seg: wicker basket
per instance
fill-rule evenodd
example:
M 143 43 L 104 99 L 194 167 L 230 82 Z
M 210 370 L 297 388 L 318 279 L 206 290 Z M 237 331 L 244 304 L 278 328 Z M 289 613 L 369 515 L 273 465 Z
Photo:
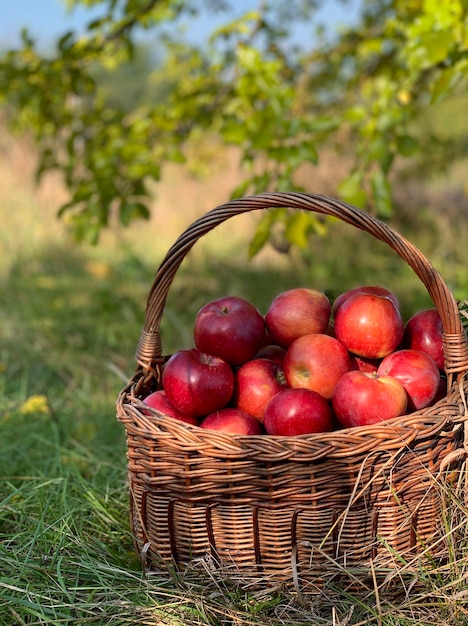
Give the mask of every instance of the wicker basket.
M 183 569 L 200 561 L 221 572 L 229 572 L 261 584 L 301 582 L 305 591 L 317 589 L 328 577 L 345 572 L 384 572 L 417 563 L 423 557 L 442 560 L 447 556 L 443 519 L 444 494 L 463 469 L 465 460 L 465 434 L 468 349 L 456 302 L 442 278 L 418 249 L 383 223 L 363 211 L 328 197 L 295 193 L 267 193 L 228 202 L 203 215 L 182 234 L 168 252 L 157 273 L 148 297 L 146 319 L 136 354 L 138 369 L 117 400 L 117 416 L 126 429 L 132 526 L 137 550 L 146 566 Z M 168 291 L 181 262 L 198 239 L 232 216 L 269 207 L 288 207 L 333 216 L 383 241 L 409 265 L 427 289 L 443 321 L 448 396 L 430 408 L 375 425 L 319 434 L 292 437 L 238 436 L 201 429 L 160 414 L 145 416 L 141 399 L 160 386 L 162 368 L 166 358 L 161 348 L 160 324 Z

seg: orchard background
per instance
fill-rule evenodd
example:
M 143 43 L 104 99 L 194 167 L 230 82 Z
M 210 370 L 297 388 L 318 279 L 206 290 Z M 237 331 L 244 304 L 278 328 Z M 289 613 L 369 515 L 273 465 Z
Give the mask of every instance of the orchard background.
M 203 585 L 187 576 L 143 576 L 133 550 L 128 520 L 124 433 L 115 418 L 114 399 L 135 368 L 133 357 L 143 319 L 145 301 L 155 271 L 167 248 L 194 218 L 232 197 L 265 190 L 302 190 L 339 196 L 386 220 L 426 253 L 459 299 L 468 299 L 466 244 L 468 240 L 468 88 L 468 8 L 465 1 L 362 2 L 359 20 L 338 32 L 318 29 L 314 1 L 252 2 L 242 15 L 226 2 L 80 0 L 103 15 L 82 34 L 68 34 L 44 48 L 35 46 L 30 33 L 15 50 L 0 49 L 0 176 L 2 195 L 0 242 L 0 534 L 0 624 L 386 624 L 461 624 L 468 620 L 465 604 L 468 571 L 462 561 L 439 577 L 420 572 L 426 588 L 403 599 L 381 598 L 374 589 L 365 602 L 346 597 L 300 607 L 285 591 L 249 592 L 207 578 Z M 271 218 L 260 214 L 238 217 L 201 239 L 176 277 L 165 311 L 163 341 L 166 354 L 190 344 L 194 314 L 207 300 L 230 292 L 253 300 L 263 312 L 276 292 L 300 284 L 335 294 L 361 283 L 386 285 L 397 293 L 406 316 L 431 302 L 414 275 L 383 245 L 341 223 L 276 210 Z M 213 12 L 225 25 L 210 39 L 194 44 L 188 35 L 195 12 Z

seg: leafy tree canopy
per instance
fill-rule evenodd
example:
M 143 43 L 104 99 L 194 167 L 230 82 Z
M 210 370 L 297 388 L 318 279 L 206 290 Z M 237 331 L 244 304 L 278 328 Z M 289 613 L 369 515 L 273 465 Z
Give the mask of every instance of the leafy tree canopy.
M 227 192 L 234 197 L 267 190 L 299 190 L 296 174 L 302 165 L 318 163 L 322 149 L 332 145 L 352 157 L 352 171 L 338 186 L 342 198 L 386 218 L 392 214 L 390 175 L 396 159 L 428 154 L 431 137 L 418 132 L 416 123 L 421 113 L 448 96 L 467 90 L 468 62 L 468 0 L 362 0 L 360 19 L 333 37 L 318 28 L 296 44 L 291 36 L 296 23 L 312 22 L 318 3 L 313 0 L 259 0 L 257 7 L 234 19 L 235 0 L 66 0 L 70 8 L 80 4 L 100 9 L 102 16 L 89 24 L 85 33 L 65 32 L 52 51 L 40 51 L 27 31 L 22 34 L 22 47 L 6 52 L 0 59 L 0 102 L 6 122 L 17 132 L 31 132 L 39 151 L 38 179 L 53 168 L 62 172 L 71 199 L 59 210 L 79 240 L 96 241 L 115 214 L 123 225 L 150 215 L 150 182 L 159 180 L 166 162 L 184 162 L 189 143 L 205 132 L 226 146 L 238 146 L 246 174 L 245 183 Z M 285 209 L 265 214 L 251 244 L 252 255 L 269 239 L 274 222 L 281 222 L 288 243 L 301 245 L 320 224 L 313 216 L 291 215 Z M 226 18 L 202 46 L 178 27 L 205 11 Z M 118 76 L 120 90 L 115 88 L 114 76 Z

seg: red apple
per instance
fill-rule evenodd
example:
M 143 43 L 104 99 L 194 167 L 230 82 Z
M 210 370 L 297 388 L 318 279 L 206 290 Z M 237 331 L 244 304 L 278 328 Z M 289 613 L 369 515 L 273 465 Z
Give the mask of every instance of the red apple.
M 369 286 L 362 286 L 351 289 L 345 292 L 340 294 L 334 301 L 332 307 L 332 315 L 334 316 L 339 307 L 348 299 L 353 295 L 357 293 L 368 293 L 381 296 L 385 296 L 391 299 L 394 303 L 397 308 L 400 309 L 399 301 L 396 295 L 390 290 L 386 288 L 379 286 L 371 285 Z
M 439 388 L 440 380 L 440 372 L 434 360 L 427 354 L 419 350 L 403 349 L 394 352 L 385 357 L 380 364 L 378 371 L 379 374 L 391 376 L 399 381 L 406 391 L 408 395 L 407 407 L 408 411 L 418 410 L 426 407 L 432 402 Z
M 237 408 L 246 412 L 262 422 L 265 408 L 269 400 L 280 391 L 288 387 L 288 384 L 282 366 L 270 359 L 256 358 L 243 364 L 237 371 L 235 375 L 235 382 L 234 401 Z
M 308 334 L 300 337 L 293 342 L 286 352 L 283 366 L 287 381 L 292 388 L 304 388 L 318 392 L 325 398 L 331 398 L 335 386 L 341 376 L 350 369 L 350 359 L 348 351 L 337 339 L 325 334 Z
M 261 347 L 257 354 L 255 358 L 264 358 L 272 360 L 282 366 L 284 361 L 286 350 L 278 345 L 274 344 L 269 344 Z
M 167 396 L 166 392 L 163 390 L 157 390 L 143 399 L 143 402 L 150 407 L 165 415 L 193 425 L 198 425 L 198 420 L 193 417 L 185 415 L 176 409 Z M 151 415 L 150 411 L 145 411 L 145 415 Z
M 336 313 L 334 323 L 334 330 L 336 338 L 352 353 L 367 358 L 382 358 L 396 349 L 400 344 L 403 336 L 404 326 L 400 311 L 395 305 L 391 298 L 368 293 L 358 292 L 351 296 L 341 304 Z
M 423 351 L 433 358 L 440 370 L 444 370 L 443 335 L 443 328 L 442 321 L 436 308 L 429 308 L 417 312 L 406 323 L 403 339 L 402 347 L 405 348 Z
M 230 365 L 219 357 L 204 353 L 197 349 L 193 348 L 186 350 L 181 350 L 173 354 L 165 364 L 162 377 L 162 384 L 167 396 L 172 403 L 181 413 L 194 417 L 203 416 L 225 406 L 231 399 L 234 387 L 234 374 Z
M 328 327 L 331 309 L 331 303 L 325 294 L 317 290 L 304 288 L 296 288 L 278 294 L 271 303 L 265 317 L 265 321 L 268 331 L 274 342 L 284 348 L 288 348 L 294 340 L 303 335 L 313 333 L 324 333 Z
M 274 396 L 267 405 L 264 416 L 264 426 L 267 433 L 271 435 L 286 436 L 326 432 L 333 430 L 334 424 L 334 417 L 329 403 L 319 394 L 309 389 L 285 389 Z
M 265 432 L 259 421 L 252 416 L 238 409 L 230 407 L 218 410 L 206 416 L 200 423 L 200 428 L 215 430 L 233 434 L 246 435 L 259 435 Z
M 253 304 L 242 298 L 234 296 L 227 296 L 205 304 L 197 313 L 194 325 L 194 338 L 195 346 L 203 352 L 221 357 L 232 365 L 239 365 L 254 357 L 263 343 L 265 336 L 265 324 L 263 316 Z
M 354 370 L 346 373 L 342 376 L 336 385 L 332 399 L 332 407 L 338 421 L 345 428 L 368 425 L 396 417 L 405 413 L 407 404 L 407 394 L 402 385 L 393 377 L 379 374 L 375 372 L 365 372 Z

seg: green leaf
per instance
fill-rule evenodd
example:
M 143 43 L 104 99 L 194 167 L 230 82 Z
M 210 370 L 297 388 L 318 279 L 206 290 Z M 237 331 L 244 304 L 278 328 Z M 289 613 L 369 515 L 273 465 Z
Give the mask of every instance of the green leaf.
M 309 121 L 305 120 L 304 126 L 308 133 L 326 133 L 337 129 L 340 125 L 340 119 L 337 117 L 325 117 L 315 116 Z
M 249 180 L 245 180 L 235 187 L 232 191 L 230 195 L 230 199 L 240 198 L 244 197 L 251 183 L 251 181 Z
M 367 113 L 365 106 L 354 106 L 345 111 L 344 118 L 345 119 L 353 123 L 360 122 L 366 119 Z
M 248 253 L 250 258 L 253 258 L 265 245 L 268 241 L 270 237 L 271 229 L 272 224 L 270 220 L 263 218 L 257 226 L 253 237 L 250 242 Z
M 367 203 L 367 195 L 364 189 L 363 180 L 363 174 L 359 171 L 355 171 L 341 182 L 338 188 L 338 192 L 344 201 L 359 208 L 364 208 Z
M 389 171 L 394 157 L 393 153 L 390 147 L 389 141 L 380 136 L 372 141 L 367 154 L 367 158 L 369 162 L 374 161 L 378 161 L 382 169 L 386 174 Z
M 62 53 L 65 53 L 70 49 L 74 42 L 74 31 L 68 31 L 59 39 L 57 45 L 59 49 Z
M 306 141 L 301 144 L 298 148 L 298 160 L 297 167 L 304 163 L 309 163 L 318 164 L 319 160 L 319 155 L 316 144 L 311 141 Z
M 388 180 L 381 169 L 376 169 L 371 176 L 371 185 L 374 202 L 377 214 L 381 217 L 386 218 L 390 217 L 392 213 L 392 204 L 390 188 Z
M 308 244 L 308 240 L 311 229 L 311 215 L 303 211 L 297 211 L 287 220 L 285 231 L 285 236 L 288 241 L 302 249 L 306 248 Z
M 95 192 L 95 186 L 90 182 L 83 182 L 81 183 L 77 183 L 76 189 L 73 195 L 72 199 L 74 203 L 79 204 L 77 203 L 88 201 L 92 197 Z
M 127 226 L 136 219 L 143 219 L 148 220 L 150 216 L 150 212 L 148 208 L 143 204 L 139 202 L 135 202 L 123 201 L 120 206 L 119 211 L 119 220 L 123 226 Z
M 445 60 L 454 44 L 453 32 L 449 31 L 437 31 L 424 34 L 421 38 L 421 46 L 424 48 L 427 60 L 433 65 Z
M 398 151 L 401 155 L 406 157 L 411 156 L 417 152 L 419 148 L 419 144 L 414 138 L 406 134 L 398 136 L 396 142 Z
M 442 100 L 452 89 L 457 83 L 463 75 L 463 74 L 456 65 L 454 67 L 441 70 L 439 73 L 432 86 L 431 97 L 431 103 L 434 104 Z
M 86 210 L 74 214 L 70 216 L 67 223 L 75 239 L 78 243 L 85 242 L 95 245 L 98 244 L 101 227 L 98 220 L 93 218 L 99 209 L 96 205 L 89 205 Z
M 276 221 L 284 219 L 285 214 L 285 210 L 281 208 L 269 209 L 262 217 L 257 225 L 254 235 L 250 243 L 248 253 L 250 258 L 254 257 L 265 245 L 269 240 L 271 236 L 272 228 Z

